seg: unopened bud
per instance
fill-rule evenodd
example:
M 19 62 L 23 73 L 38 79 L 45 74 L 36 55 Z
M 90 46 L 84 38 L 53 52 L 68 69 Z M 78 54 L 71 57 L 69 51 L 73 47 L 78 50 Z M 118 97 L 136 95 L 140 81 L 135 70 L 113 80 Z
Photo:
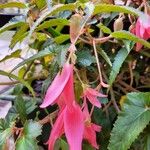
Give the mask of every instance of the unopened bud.
M 114 31 L 118 31 L 123 29 L 123 18 L 119 18 L 115 20 L 114 25 Z

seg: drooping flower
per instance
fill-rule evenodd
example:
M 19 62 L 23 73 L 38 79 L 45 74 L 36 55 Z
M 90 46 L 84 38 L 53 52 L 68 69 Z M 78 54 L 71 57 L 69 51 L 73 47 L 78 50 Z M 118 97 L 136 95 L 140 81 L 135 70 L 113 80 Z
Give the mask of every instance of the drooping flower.
M 149 15 L 145 15 L 142 19 L 142 17 L 139 17 L 136 23 L 135 30 L 132 30 L 131 32 L 140 38 L 145 39 L 143 40 L 148 40 L 150 37 L 150 16 Z M 143 45 L 140 43 L 136 43 L 136 51 L 139 51 L 142 47 Z
M 87 98 L 90 102 L 90 103 L 99 108 L 101 108 L 101 104 L 99 100 L 98 101 L 97 97 L 107 97 L 107 96 L 100 93 L 94 89 L 87 87 L 84 89 L 83 96 L 84 102 L 83 107 L 85 105 Z
M 66 63 L 62 69 L 63 70 L 59 73 L 58 73 L 54 80 L 48 89 L 45 97 L 44 101 L 40 107 L 44 108 L 55 103 L 57 103 L 58 104 L 60 108 L 60 112 L 55 122 L 51 132 L 50 137 L 48 141 L 49 146 L 49 150 L 53 150 L 55 142 L 61 135 L 65 133 L 67 140 L 69 144 L 70 150 L 81 150 L 82 140 L 83 139 L 84 125 L 83 113 L 79 105 L 76 103 L 74 94 L 73 79 L 73 65 Z
M 53 150 L 54 148 L 55 141 L 59 138 L 65 133 L 69 145 L 69 149 L 72 150 L 81 150 L 82 144 L 83 134 L 84 130 L 84 126 L 83 113 L 78 105 L 74 103 L 70 109 L 67 105 L 65 108 L 59 115 L 56 121 L 55 122 L 50 135 L 49 139 L 47 143 L 48 143 L 48 150 Z
M 101 126 L 99 126 L 93 123 L 91 123 L 91 120 L 90 115 L 88 110 L 87 105 L 85 105 L 84 109 L 83 113 L 84 112 L 85 125 L 84 132 L 84 139 L 86 139 L 94 148 L 99 149 L 99 147 L 96 140 L 96 132 L 100 132 L 101 130 Z
M 62 69 L 62 71 L 58 73 L 50 86 L 47 91 L 43 102 L 40 106 L 42 108 L 44 108 L 57 102 L 57 100 L 61 97 L 65 100 L 65 104 L 66 103 L 69 105 L 71 105 L 74 99 L 75 99 L 74 95 L 73 86 L 73 65 L 68 63 L 66 63 Z

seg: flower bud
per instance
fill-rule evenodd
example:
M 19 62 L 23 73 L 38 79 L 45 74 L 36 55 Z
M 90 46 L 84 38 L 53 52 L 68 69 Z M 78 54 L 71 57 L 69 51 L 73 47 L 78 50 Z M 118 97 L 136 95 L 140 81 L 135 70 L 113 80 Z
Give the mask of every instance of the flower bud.
M 114 31 L 118 31 L 123 29 L 123 18 L 119 18 L 115 20 L 114 25 Z

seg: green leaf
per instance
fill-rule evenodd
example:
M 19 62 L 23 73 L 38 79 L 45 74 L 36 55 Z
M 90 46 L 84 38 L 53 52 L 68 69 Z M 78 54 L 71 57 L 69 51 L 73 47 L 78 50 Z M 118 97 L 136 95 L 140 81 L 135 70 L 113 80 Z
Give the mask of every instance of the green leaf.
M 130 51 L 134 46 L 135 42 L 128 40 L 123 40 L 123 42 L 125 46 L 125 48 L 126 48 L 129 53 Z
M 89 66 L 93 63 L 95 63 L 95 57 L 93 56 L 92 55 L 89 50 L 80 50 L 82 51 L 77 51 L 76 55 L 77 53 L 77 62 L 81 65 L 85 67 Z
M 41 9 L 46 5 L 46 0 L 35 0 L 35 2 L 38 8 Z
M 38 150 L 39 149 L 37 144 L 36 141 L 31 138 L 30 138 L 23 136 L 17 140 L 16 145 L 16 150 L 29 150 L 27 149 L 34 150 Z
M 36 32 L 37 31 L 49 28 L 50 27 L 61 25 L 69 25 L 69 21 L 66 19 L 58 18 L 56 19 L 52 19 L 49 21 L 45 21 L 36 28 Z
M 59 149 L 64 150 L 69 150 L 69 146 L 68 146 L 67 142 L 62 139 L 58 139 L 55 144 L 54 149 L 55 150 L 61 150 Z
M 97 46 L 98 53 L 102 56 L 109 65 L 112 66 L 112 64 L 110 60 L 108 55 L 107 54 L 104 50 Z
M 61 44 L 68 40 L 69 40 L 70 37 L 69 34 L 63 34 L 59 36 L 58 35 L 55 39 L 54 37 L 54 41 L 58 44 Z
M 29 99 L 31 100 L 25 101 L 26 113 L 27 114 L 29 114 L 34 111 L 37 107 L 37 104 L 36 106 L 37 101 L 33 99 Z
M 33 88 L 27 83 L 29 82 L 27 82 L 13 74 L 6 72 L 2 70 L 0 70 L 0 75 L 6 76 L 16 80 L 23 84 L 23 85 L 27 87 L 34 97 L 34 94 L 35 96 Z
M 94 14 L 95 15 L 101 13 L 107 13 L 114 12 L 123 13 L 132 14 L 137 16 L 141 16 L 144 15 L 142 12 L 134 8 L 126 6 L 121 6 L 109 4 L 97 4 L 99 5 L 95 5 Z
M 0 148 L 3 150 L 4 147 L 6 143 L 6 140 L 9 139 L 12 134 L 12 129 L 15 123 L 16 115 L 15 116 L 13 115 L 8 116 L 8 114 L 5 119 L 4 121 L 4 119 L 0 119 Z
M 1 58 L 0 62 L 2 62 L 12 58 L 19 58 L 20 56 L 21 50 L 19 50 L 21 49 L 17 50 L 9 55 L 5 56 L 2 60 Z
M 61 67 L 65 64 L 67 56 L 67 52 L 68 52 L 69 45 L 66 45 L 66 47 L 62 47 L 62 49 L 60 49 L 57 53 L 56 57 L 55 58 L 56 61 L 59 66 L 60 67 Z
M 27 118 L 26 110 L 25 101 L 22 97 L 21 95 L 18 95 L 15 100 L 14 105 L 15 108 L 17 113 L 18 113 L 20 118 L 22 122 L 22 124 L 24 124 Z
M 24 135 L 31 138 L 35 138 L 41 134 L 42 130 L 41 131 L 42 126 L 37 122 L 33 121 L 30 121 L 26 122 L 26 123 L 24 127 Z
M 28 23 L 24 23 L 18 30 L 17 32 L 16 30 L 16 32 L 12 38 L 11 43 L 9 47 L 11 48 L 15 48 L 14 47 L 17 43 L 22 41 L 27 34 L 27 31 L 29 27 L 29 24 Z
M 139 92 L 139 93 L 134 92 L 132 93 L 127 94 L 127 100 L 123 106 L 123 109 L 115 123 L 111 134 L 110 143 L 108 147 L 109 150 L 117 150 L 115 149 L 122 150 L 127 150 L 129 149 L 131 145 L 138 136 L 149 123 L 150 121 L 150 92 L 146 92 L 146 93 Z
M 147 47 L 150 48 L 150 43 L 145 40 L 139 38 L 133 34 L 127 31 L 118 31 L 114 32 L 110 35 L 114 37 L 114 38 L 123 39 L 130 40 L 131 41 L 138 42 Z
M 10 30 L 17 27 L 23 26 L 25 23 L 23 22 L 10 22 L 12 23 L 7 23 L 7 24 L 0 28 L 0 34 L 8 30 Z
M 26 3 L 16 2 L 7 2 L 9 3 L 0 4 L 0 9 L 9 8 L 15 7 L 18 8 L 26 8 L 28 7 L 24 4 Z
M 144 149 L 142 150 L 150 150 L 150 133 L 147 133 L 147 134 L 144 140 L 145 140 L 144 143 L 145 141 L 144 145 Z
M 107 27 L 105 25 L 101 23 L 100 22 L 97 26 L 100 28 L 103 33 L 110 34 L 113 32 Z
M 47 47 L 43 50 L 29 58 L 20 63 L 15 67 L 11 70 L 13 71 L 18 68 L 30 62 L 35 60 L 36 59 L 43 58 L 43 57 L 48 55 L 52 56 L 56 55 L 59 51 L 64 50 L 68 48 L 68 45 L 57 45 L 53 44 Z
M 121 48 L 118 52 L 116 56 L 115 55 L 115 59 L 112 66 L 111 72 L 109 78 L 109 85 L 111 86 L 115 80 L 117 75 L 118 74 L 123 63 L 127 57 L 129 53 L 126 49 L 127 48 Z
M 28 150 L 26 149 L 34 150 L 38 150 L 37 142 L 36 141 L 36 137 L 40 135 L 42 131 L 41 128 L 43 127 L 37 122 L 33 121 L 29 121 L 25 123 L 23 131 L 22 136 L 17 139 L 16 146 L 16 150 Z
M 48 11 L 41 15 L 39 19 L 37 19 L 37 20 L 33 25 L 30 30 L 28 37 L 29 40 L 30 38 L 32 35 L 32 34 L 39 24 L 49 16 L 50 16 L 59 12 L 67 10 L 75 10 L 75 6 L 77 5 L 73 4 L 66 4 L 64 5 L 55 5 L 55 7 L 54 7 L 49 11 Z

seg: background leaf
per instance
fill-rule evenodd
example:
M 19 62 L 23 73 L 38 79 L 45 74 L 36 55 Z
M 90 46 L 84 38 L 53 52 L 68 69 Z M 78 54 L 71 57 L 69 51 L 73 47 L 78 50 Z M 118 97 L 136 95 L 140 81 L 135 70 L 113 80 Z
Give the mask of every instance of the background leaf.
M 112 85 L 115 80 L 117 75 L 119 72 L 122 65 L 129 53 L 126 49 L 127 48 L 121 48 L 118 52 L 116 56 L 115 55 L 115 59 L 113 63 L 109 78 L 109 85 Z
M 150 43 L 145 40 L 139 38 L 133 34 L 127 31 L 117 31 L 110 34 L 115 38 L 122 39 L 130 40 L 131 41 L 138 42 L 147 47 L 150 48 Z
M 125 103 L 123 107 L 123 109 L 119 115 L 119 116 L 114 125 L 114 127 L 111 134 L 110 143 L 108 147 L 109 150 L 117 150 L 115 149 L 123 150 L 127 150 L 138 136 L 149 123 L 150 121 L 150 92 L 144 93 L 133 93 L 135 92 L 127 94 L 127 99 L 128 99 Z
M 10 8 L 14 7 L 19 8 L 26 8 L 26 7 L 25 3 L 17 2 L 7 2 L 9 3 L 0 4 L 0 9 L 6 8 Z

